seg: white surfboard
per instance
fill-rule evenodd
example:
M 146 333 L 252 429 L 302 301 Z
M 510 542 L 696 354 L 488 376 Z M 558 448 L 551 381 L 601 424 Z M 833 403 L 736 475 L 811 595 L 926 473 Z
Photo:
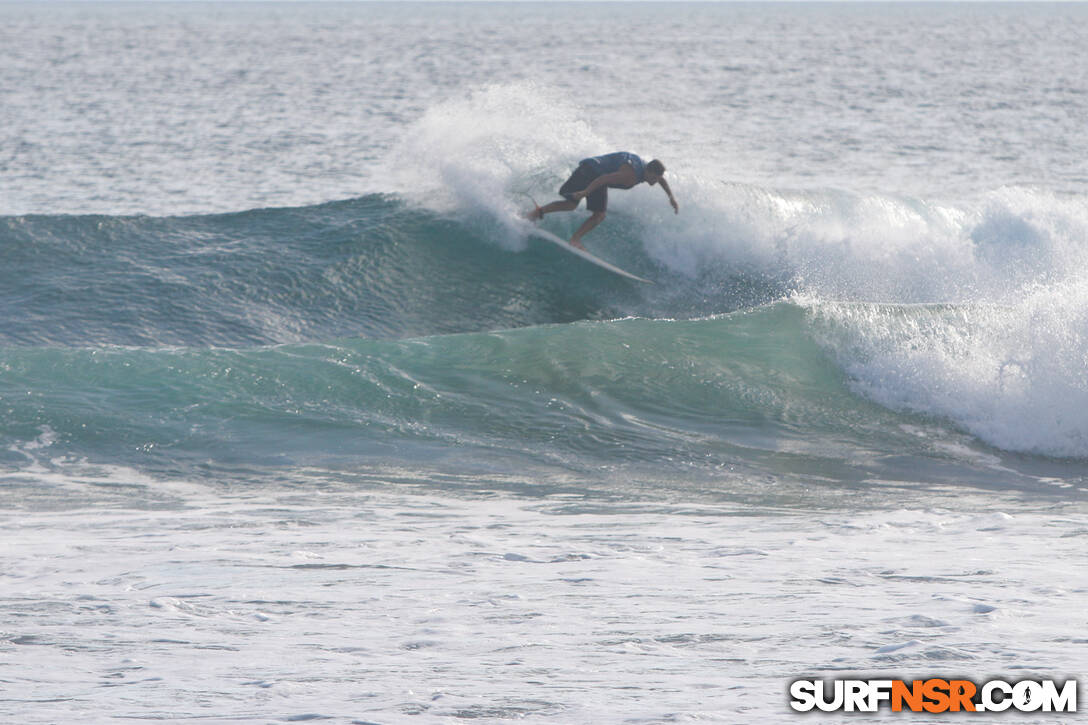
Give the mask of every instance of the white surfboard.
M 647 284 L 653 284 L 652 281 L 635 275 L 593 255 L 587 251 L 578 248 L 572 245 L 567 241 L 550 232 L 533 226 L 528 229 L 528 233 L 532 236 L 552 242 L 566 251 L 582 258 L 601 268 L 618 275 L 635 281 Z

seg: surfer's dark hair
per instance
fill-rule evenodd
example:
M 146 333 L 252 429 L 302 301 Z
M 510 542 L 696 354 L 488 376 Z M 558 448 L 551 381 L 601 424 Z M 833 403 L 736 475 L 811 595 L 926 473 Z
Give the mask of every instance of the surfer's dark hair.
M 651 172 L 659 176 L 664 174 L 666 169 L 663 163 L 659 159 L 655 159 L 647 163 L 646 170 Z

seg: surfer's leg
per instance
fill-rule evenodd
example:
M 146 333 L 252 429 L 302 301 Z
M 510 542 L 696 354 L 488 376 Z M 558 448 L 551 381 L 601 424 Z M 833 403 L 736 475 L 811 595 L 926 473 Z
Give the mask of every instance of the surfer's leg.
M 541 218 L 546 214 L 558 211 L 571 211 L 576 208 L 580 202 L 564 200 L 553 202 L 542 207 L 537 206 L 524 215 L 530 220 L 537 220 Z
M 558 193 L 564 198 L 542 207 L 537 206 L 525 215 L 529 220 L 538 220 L 546 214 L 559 211 L 571 211 L 579 206 L 580 200 L 572 199 L 573 193 L 584 190 L 597 174 L 590 166 L 580 165 L 561 186 Z M 595 191 L 595 195 L 601 193 Z M 595 209 L 591 206 L 591 210 Z
M 570 241 L 571 245 L 584 250 L 585 248 L 580 241 L 582 237 L 602 222 L 606 215 L 606 211 L 595 211 L 582 225 L 572 237 Z
M 585 249 L 580 240 L 586 234 L 602 222 L 606 215 L 608 196 L 608 187 L 601 187 L 586 197 L 587 209 L 593 213 L 583 224 L 571 238 L 570 243 L 577 248 Z

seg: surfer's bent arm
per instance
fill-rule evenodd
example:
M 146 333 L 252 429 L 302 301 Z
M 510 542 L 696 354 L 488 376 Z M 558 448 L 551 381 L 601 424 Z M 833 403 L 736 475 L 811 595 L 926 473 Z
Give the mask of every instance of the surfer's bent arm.
M 660 178 L 658 182 L 666 193 L 675 213 L 679 212 L 678 204 L 667 182 L 664 178 Z

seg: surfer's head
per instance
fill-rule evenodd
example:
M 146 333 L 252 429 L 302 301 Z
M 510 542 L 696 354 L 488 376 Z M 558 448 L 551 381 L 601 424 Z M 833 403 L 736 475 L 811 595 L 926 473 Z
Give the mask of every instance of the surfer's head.
M 666 169 L 662 162 L 655 158 L 646 165 L 644 177 L 646 182 L 651 185 L 655 185 L 663 176 Z

